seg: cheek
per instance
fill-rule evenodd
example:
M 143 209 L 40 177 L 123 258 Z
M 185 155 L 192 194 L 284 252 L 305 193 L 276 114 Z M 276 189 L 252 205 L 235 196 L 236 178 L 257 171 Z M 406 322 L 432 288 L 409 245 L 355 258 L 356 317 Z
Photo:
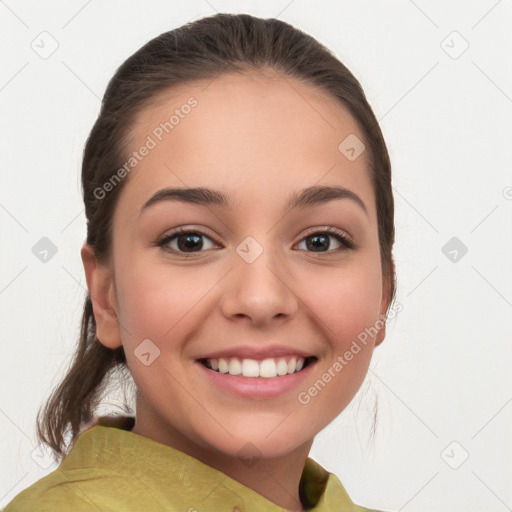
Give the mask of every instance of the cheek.
M 197 326 L 202 324 L 195 319 L 196 310 L 195 306 L 206 291 L 191 285 L 190 279 L 185 283 L 184 272 L 173 272 L 158 270 L 158 264 L 139 272 L 134 267 L 125 281 L 121 295 L 123 300 L 119 305 L 121 322 L 125 328 L 122 339 L 128 366 L 136 385 L 150 401 L 155 404 L 162 400 L 162 389 L 172 393 L 176 408 L 185 410 L 187 406 L 187 396 L 180 395 L 180 387 L 170 375 L 182 375 L 183 369 L 184 349 L 187 345 L 187 340 L 196 333 Z
M 152 271 L 132 267 L 129 273 L 124 275 L 124 279 L 119 285 L 119 317 L 123 330 L 123 344 L 133 350 L 143 340 L 147 338 L 154 341 L 159 347 L 167 332 L 168 337 L 172 332 L 173 326 L 186 314 L 189 302 L 183 290 L 186 289 L 178 276 L 172 279 L 166 277 L 154 267 Z M 187 294 L 193 295 L 192 291 Z
M 375 270 L 375 265 L 361 265 L 357 268 L 352 266 L 334 273 L 331 268 L 328 272 L 316 272 L 313 282 L 315 286 L 309 286 L 307 290 L 307 304 L 315 314 L 319 325 L 323 327 L 326 335 L 330 341 L 334 352 L 344 350 L 344 346 L 366 329 L 374 325 L 379 318 L 380 306 L 382 295 L 381 273 Z
M 220 277 L 206 266 L 202 268 L 171 268 L 167 265 L 148 261 L 143 265 L 138 265 L 134 262 L 123 276 L 119 273 L 118 278 L 123 281 L 119 286 L 119 314 L 122 327 L 122 341 L 130 368 L 140 368 L 135 356 L 141 349 L 137 350 L 143 340 L 150 339 L 160 351 L 153 367 L 161 366 L 178 372 L 182 372 L 182 363 L 188 358 L 194 347 L 194 339 L 202 337 L 200 333 L 205 321 L 216 306 L 214 288 Z
M 180 340 L 184 330 L 188 332 L 198 323 L 195 316 L 201 308 L 196 306 L 205 302 L 205 296 L 216 280 L 212 273 L 199 268 L 194 271 L 190 268 L 171 271 L 168 266 L 151 263 L 144 265 L 132 265 L 124 275 L 123 280 L 119 286 L 119 314 L 122 324 L 126 329 L 122 342 L 131 345 L 138 344 L 144 339 L 148 338 L 163 347 L 164 342 L 168 348 L 168 341 L 172 339 Z M 178 350 L 181 344 L 177 343 L 172 345 Z
M 330 352 L 321 361 L 314 379 L 301 389 L 297 397 L 300 409 L 311 418 L 315 418 L 314 428 L 320 430 L 342 412 L 354 397 L 364 380 L 372 357 L 376 330 L 383 325 L 380 316 L 381 286 L 380 273 L 362 268 L 359 272 L 353 268 L 346 272 L 340 272 L 334 277 L 332 273 L 316 277 L 314 291 L 309 293 L 307 304 L 314 314 L 317 328 L 321 330 L 327 341 Z

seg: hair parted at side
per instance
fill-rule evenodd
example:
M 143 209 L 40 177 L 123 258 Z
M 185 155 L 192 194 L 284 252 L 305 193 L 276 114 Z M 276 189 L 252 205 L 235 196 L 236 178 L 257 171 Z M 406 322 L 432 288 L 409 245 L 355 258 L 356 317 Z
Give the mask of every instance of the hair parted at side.
M 162 34 L 147 43 L 121 65 L 109 83 L 103 98 L 100 112 L 85 145 L 82 167 L 82 185 L 87 223 L 87 243 L 91 245 L 99 262 L 108 262 L 111 254 L 112 220 L 118 199 L 126 183 L 126 177 L 103 198 L 96 197 L 95 191 L 109 180 L 115 172 L 123 166 L 129 153 L 130 131 L 138 114 L 164 91 L 199 80 L 214 79 L 223 73 L 271 69 L 283 75 L 319 87 L 341 103 L 357 120 L 369 153 L 370 171 L 375 193 L 382 269 L 391 304 L 395 296 L 396 282 L 392 253 L 394 241 L 394 204 L 391 182 L 391 165 L 383 136 L 374 114 L 357 79 L 331 52 L 312 37 L 278 19 L 262 19 L 246 14 L 226 14 L 222 13 L 194 21 L 174 30 Z M 129 377 L 123 346 L 113 350 L 100 343 L 96 335 L 96 324 L 89 294 L 85 298 L 78 346 L 67 373 L 37 415 L 37 436 L 52 449 L 56 460 L 65 456 L 78 436 L 90 422 L 112 375 L 117 374 L 124 378 Z

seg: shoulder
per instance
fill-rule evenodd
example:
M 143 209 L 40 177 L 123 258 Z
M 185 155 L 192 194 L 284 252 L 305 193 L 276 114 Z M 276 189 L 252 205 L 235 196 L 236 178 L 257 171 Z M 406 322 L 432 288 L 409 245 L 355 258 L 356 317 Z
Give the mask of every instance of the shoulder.
M 66 485 L 55 487 L 49 487 L 38 485 L 39 481 L 18 494 L 1 512 L 68 512 L 77 511 L 75 512 L 97 511 L 98 507 L 89 499 L 70 485 Z
M 366 508 L 353 502 L 347 491 L 337 476 L 327 470 L 316 461 L 308 457 L 304 469 L 301 481 L 301 495 L 310 508 L 307 509 L 317 512 L 326 512 L 334 510 L 342 510 L 345 512 L 385 512 L 380 510 Z
M 144 508 L 141 500 L 145 494 L 141 483 L 124 475 L 108 471 L 85 469 L 66 471 L 59 468 L 19 493 L 1 512 L 97 512 L 101 510 L 133 510 L 133 506 Z

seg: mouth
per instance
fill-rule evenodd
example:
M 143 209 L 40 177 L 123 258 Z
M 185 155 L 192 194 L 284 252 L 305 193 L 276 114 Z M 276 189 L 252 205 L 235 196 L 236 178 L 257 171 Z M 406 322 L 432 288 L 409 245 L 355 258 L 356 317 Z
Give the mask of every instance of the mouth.
M 217 358 L 201 358 L 196 360 L 207 369 L 217 373 L 249 378 L 264 378 L 269 379 L 299 373 L 303 371 L 308 367 L 316 362 L 318 358 L 315 356 L 304 357 L 300 356 L 285 356 L 281 357 L 268 358 L 261 360 L 246 358 L 243 359 L 235 357 Z

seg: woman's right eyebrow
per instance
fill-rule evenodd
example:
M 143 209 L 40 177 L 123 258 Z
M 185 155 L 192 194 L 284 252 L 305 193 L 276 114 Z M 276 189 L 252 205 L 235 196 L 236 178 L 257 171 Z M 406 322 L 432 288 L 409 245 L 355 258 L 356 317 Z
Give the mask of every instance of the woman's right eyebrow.
M 167 188 L 159 190 L 148 199 L 144 204 L 141 209 L 140 215 L 149 208 L 158 203 L 165 201 L 179 201 L 207 206 L 211 205 L 220 206 L 226 208 L 233 208 L 232 203 L 227 195 L 220 191 L 202 187 L 195 188 Z M 336 186 L 313 186 L 293 193 L 285 202 L 284 211 L 315 206 L 337 199 L 348 199 L 359 205 L 368 216 L 368 211 L 362 199 L 355 193 L 345 188 Z

